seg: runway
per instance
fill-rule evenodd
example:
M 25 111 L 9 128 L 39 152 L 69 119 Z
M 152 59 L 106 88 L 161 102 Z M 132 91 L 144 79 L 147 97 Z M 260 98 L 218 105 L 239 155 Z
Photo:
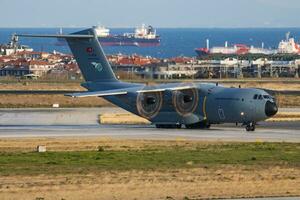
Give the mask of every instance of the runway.
M 188 140 L 223 141 L 229 141 L 252 142 L 256 141 L 283 142 L 300 142 L 300 122 L 279 122 L 275 123 L 269 122 L 261 122 L 257 127 L 256 132 L 246 132 L 244 128 L 239 126 L 237 128 L 234 124 L 214 125 L 209 129 L 202 130 L 178 129 L 158 129 L 151 125 L 102 125 L 98 124 L 98 114 L 105 112 L 126 112 L 116 108 L 83 108 L 61 109 L 0 109 L 0 138 L 15 137 L 82 137 L 102 137 L 120 139 L 131 139 Z

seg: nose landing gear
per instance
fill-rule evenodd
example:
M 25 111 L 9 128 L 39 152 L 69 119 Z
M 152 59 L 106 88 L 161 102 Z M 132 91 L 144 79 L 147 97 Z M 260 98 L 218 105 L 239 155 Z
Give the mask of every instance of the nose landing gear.
M 249 122 L 251 123 L 247 123 L 246 126 L 246 131 L 255 131 L 256 126 L 255 128 L 255 122 Z

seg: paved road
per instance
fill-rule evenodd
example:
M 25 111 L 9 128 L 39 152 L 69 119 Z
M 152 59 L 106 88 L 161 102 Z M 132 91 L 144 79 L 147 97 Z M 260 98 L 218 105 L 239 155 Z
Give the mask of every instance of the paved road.
M 0 137 L 49 137 L 72 136 L 94 136 L 118 138 L 141 139 L 186 139 L 197 140 L 220 141 L 253 141 L 300 142 L 300 122 L 282 122 L 278 123 L 262 122 L 255 132 L 247 132 L 241 127 L 236 127 L 233 125 L 219 125 L 213 126 L 208 130 L 169 129 L 157 129 L 153 126 L 149 125 L 99 125 L 97 121 L 99 113 L 110 112 L 125 112 L 121 110 L 113 108 L 86 108 L 82 109 L 0 109 Z

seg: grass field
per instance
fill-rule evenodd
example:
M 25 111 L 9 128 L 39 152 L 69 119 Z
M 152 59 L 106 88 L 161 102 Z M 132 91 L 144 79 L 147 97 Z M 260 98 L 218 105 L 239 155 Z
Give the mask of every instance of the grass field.
M 230 143 L 176 140 L 171 141 L 133 140 L 117 140 L 106 138 L 44 138 L 0 139 L 0 199 L 22 199 L 26 200 L 39 199 L 82 199 L 99 200 L 114 199 L 118 200 L 125 199 L 178 199 L 182 200 L 193 199 L 232 198 L 282 196 L 299 196 L 300 192 L 297 187 L 300 183 L 300 145 L 295 143 Z M 34 152 L 35 147 L 40 144 L 46 145 L 49 152 L 43 153 Z
M 0 153 L 0 175 L 21 175 L 46 174 L 85 173 L 112 170 L 153 170 L 168 169 L 187 168 L 222 165 L 254 165 L 275 166 L 282 165 L 300 167 L 300 144 L 276 143 L 232 143 L 230 144 L 196 144 L 187 148 L 183 146 L 155 147 L 148 147 L 137 150 L 106 150 L 105 147 L 99 146 L 97 151 L 78 151 L 64 152 L 66 151 L 41 153 L 31 152 L 4 152 Z

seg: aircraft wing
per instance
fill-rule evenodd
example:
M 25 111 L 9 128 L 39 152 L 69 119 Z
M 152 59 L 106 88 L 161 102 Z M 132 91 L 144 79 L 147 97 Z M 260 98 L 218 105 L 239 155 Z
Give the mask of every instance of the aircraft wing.
M 99 97 L 110 96 L 121 95 L 125 95 L 129 92 L 125 90 L 127 89 L 117 89 L 113 90 L 98 91 L 92 92 L 81 92 L 77 93 L 65 94 L 65 96 L 74 97 Z M 138 90 L 135 92 L 140 93 L 151 93 L 156 92 L 173 91 L 177 91 L 190 89 L 194 89 L 197 87 L 191 86 L 180 86 L 176 87 L 160 88 L 151 89 L 139 90 Z
M 191 89 L 196 89 L 196 87 L 194 86 L 177 86 L 179 87 L 174 87 L 162 88 L 148 89 L 142 90 L 138 90 L 137 93 L 148 93 L 157 92 L 172 91 L 177 91 Z
M 65 94 L 65 96 L 74 97 L 99 97 L 110 96 L 119 95 L 123 95 L 127 94 L 127 91 L 126 90 L 122 90 L 118 89 L 116 90 L 109 90 L 103 91 L 87 92 L 81 92 L 77 93 Z

